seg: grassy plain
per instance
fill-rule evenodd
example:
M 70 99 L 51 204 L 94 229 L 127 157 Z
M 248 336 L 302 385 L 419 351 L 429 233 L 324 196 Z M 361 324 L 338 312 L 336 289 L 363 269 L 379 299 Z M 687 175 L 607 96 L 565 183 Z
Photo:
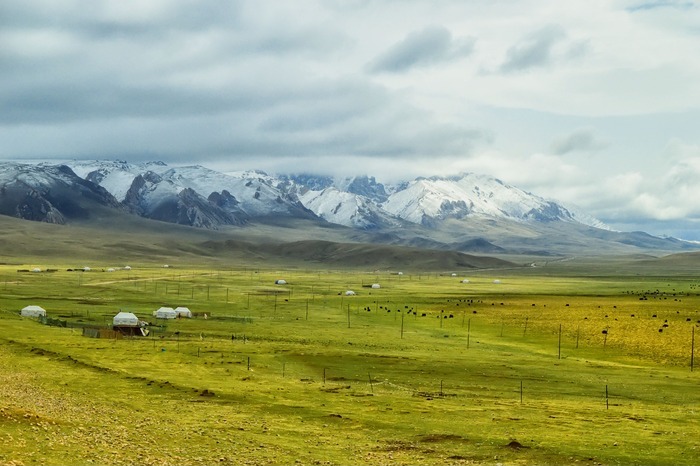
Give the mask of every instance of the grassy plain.
M 66 271 L 68 264 L 53 264 L 54 272 L 17 272 L 35 264 L 0 266 L 0 464 L 604 464 L 700 464 L 700 372 L 690 370 L 693 336 L 700 320 L 700 282 L 695 276 L 596 276 L 544 274 L 532 269 L 461 274 L 367 272 L 243 267 L 219 269 L 141 266 L 109 273 L 95 266 L 91 272 Z M 82 336 L 82 326 L 107 326 L 121 308 L 155 324 L 147 338 L 95 339 Z M 17 315 L 28 304 L 42 305 L 51 317 L 65 321 L 67 327 L 47 326 Z M 151 313 L 162 305 L 190 307 L 197 317 L 172 321 L 155 320 Z M 286 279 L 288 285 L 274 285 L 275 279 Z M 366 287 L 379 282 L 380 290 Z

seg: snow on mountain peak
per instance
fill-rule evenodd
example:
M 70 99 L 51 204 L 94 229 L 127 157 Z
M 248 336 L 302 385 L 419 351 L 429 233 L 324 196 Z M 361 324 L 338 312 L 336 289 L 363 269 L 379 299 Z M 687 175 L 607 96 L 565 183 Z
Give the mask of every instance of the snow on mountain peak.
M 589 216 L 504 183 L 496 178 L 470 173 L 463 173 L 446 177 L 422 177 L 395 185 L 383 185 L 370 176 L 332 177 L 307 174 L 289 175 L 273 175 L 257 170 L 251 170 L 222 173 L 199 165 L 170 167 L 162 162 L 129 163 L 122 161 L 72 161 L 67 164 L 80 176 L 104 187 L 120 201 L 124 201 L 135 178 L 148 172 L 156 174 L 170 187 L 150 188 L 150 196 L 160 197 L 158 193 L 177 194 L 188 187 L 205 198 L 217 199 L 229 208 L 236 209 L 236 214 L 253 217 L 273 215 L 311 215 L 309 211 L 330 222 L 361 229 L 378 228 L 383 225 L 397 225 L 404 221 L 427 225 L 450 218 L 481 217 L 544 222 L 557 220 L 580 223 L 600 228 L 607 228 L 603 223 Z
M 474 216 L 505 218 L 521 221 L 533 220 L 542 221 L 562 220 L 567 221 L 577 221 L 588 224 L 595 219 L 581 217 L 576 218 L 565 208 L 557 204 L 508 185 L 495 178 L 469 173 L 465 173 L 456 176 L 442 177 L 418 178 L 402 185 L 393 192 L 382 206 L 387 211 L 397 216 L 412 222 L 422 224 L 430 224 L 436 220 Z

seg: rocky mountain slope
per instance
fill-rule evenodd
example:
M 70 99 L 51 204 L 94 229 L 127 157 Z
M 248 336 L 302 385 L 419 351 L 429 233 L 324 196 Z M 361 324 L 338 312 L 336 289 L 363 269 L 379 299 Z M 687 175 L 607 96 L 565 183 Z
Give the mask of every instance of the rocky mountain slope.
M 27 164 L 3 163 L 0 167 L 0 214 L 41 222 L 64 224 L 68 220 L 83 219 L 88 218 L 98 210 L 107 209 L 125 209 L 122 205 L 104 188 L 78 176 L 66 166 L 49 166 L 39 167 Z
M 212 228 L 219 224 L 238 224 L 250 218 L 269 216 L 317 217 L 329 222 L 354 228 L 373 230 L 401 226 L 408 222 L 431 227 L 445 219 L 482 218 L 529 222 L 565 221 L 601 228 L 607 228 L 600 221 L 575 212 L 571 209 L 488 177 L 471 174 L 448 177 L 420 178 L 394 186 L 386 186 L 367 176 L 336 179 L 310 175 L 274 176 L 258 171 L 248 171 L 225 174 L 200 166 L 170 167 L 160 162 L 138 164 L 110 161 L 72 161 L 67 164 L 79 175 L 104 187 L 120 201 L 124 201 L 137 177 L 152 172 L 160 176 L 147 176 L 151 181 L 150 191 L 157 191 L 155 184 L 167 184 L 172 197 L 187 187 L 205 198 L 212 196 L 220 205 L 222 196 L 228 200 L 224 208 L 237 219 L 231 223 L 225 219 L 214 219 L 206 224 L 196 225 Z M 140 206 L 162 202 L 162 195 L 137 200 Z
M 5 163 L 0 170 L 0 214 L 43 222 L 64 223 L 97 215 L 106 219 L 116 211 L 154 220 L 211 230 L 249 229 L 251 224 L 275 226 L 277 234 L 289 235 L 293 229 L 303 228 L 310 236 L 313 225 L 326 231 L 333 230 L 347 241 L 392 244 L 432 249 L 493 254 L 545 254 L 633 252 L 655 250 L 679 251 L 698 247 L 690 243 L 638 233 L 614 233 L 600 221 L 554 201 L 548 200 L 485 176 L 466 174 L 450 177 L 419 178 L 395 185 L 384 185 L 367 176 L 342 178 L 308 175 L 270 175 L 257 171 L 223 173 L 200 166 L 171 167 L 161 162 L 133 164 L 121 161 L 71 161 L 64 165 Z M 317 238 L 301 234 L 301 238 Z

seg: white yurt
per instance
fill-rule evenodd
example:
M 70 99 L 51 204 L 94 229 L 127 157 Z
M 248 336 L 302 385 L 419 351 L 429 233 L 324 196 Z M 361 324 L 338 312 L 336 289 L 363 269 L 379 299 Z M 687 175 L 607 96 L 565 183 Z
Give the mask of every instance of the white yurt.
M 173 310 L 175 311 L 177 316 L 181 318 L 192 318 L 192 312 L 186 307 L 177 307 Z
M 119 312 L 113 319 L 113 326 L 118 327 L 139 327 L 139 321 L 138 317 L 134 314 L 129 312 Z
M 371 285 L 372 290 L 373 289 L 377 289 L 381 288 L 380 284 L 376 283 L 375 283 Z
M 32 271 L 34 273 L 38 273 L 42 272 L 41 268 L 33 268 Z
M 115 269 L 113 268 L 109 268 L 108 267 L 107 272 L 115 272 Z
M 345 293 L 346 296 L 354 296 L 357 294 L 352 290 L 347 290 Z
M 287 281 L 283 279 L 279 279 L 275 281 L 275 284 L 282 285 L 286 285 L 287 283 Z
M 87 272 L 91 271 L 91 268 L 88 266 L 86 266 L 81 269 L 85 272 Z
M 461 283 L 466 284 L 467 284 L 471 282 L 467 279 L 463 279 L 461 282 Z
M 493 284 L 501 284 L 501 280 L 497 279 L 495 279 L 494 281 L 493 279 Z
M 35 305 L 30 305 L 25 307 L 21 311 L 21 316 L 28 317 L 42 317 L 46 316 L 46 310 L 39 306 Z
M 123 268 L 125 270 L 130 270 L 132 269 L 131 266 L 128 265 Z
M 172 308 L 170 307 L 162 307 L 155 311 L 155 317 L 159 319 L 173 319 L 177 318 L 178 313 Z

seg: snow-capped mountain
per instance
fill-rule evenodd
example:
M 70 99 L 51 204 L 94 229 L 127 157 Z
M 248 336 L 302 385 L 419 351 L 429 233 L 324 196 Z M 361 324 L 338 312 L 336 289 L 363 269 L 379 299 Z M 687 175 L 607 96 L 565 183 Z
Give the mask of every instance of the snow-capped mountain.
M 455 219 L 468 219 L 472 222 L 486 220 L 540 224 L 548 222 L 564 222 L 600 228 L 607 228 L 599 220 L 486 176 L 467 174 L 451 177 L 421 178 L 395 185 L 384 185 L 367 176 L 338 178 L 309 175 L 271 175 L 258 171 L 223 173 L 200 166 L 171 167 L 161 162 L 131 163 L 120 161 L 70 161 L 62 168 L 45 164 L 35 165 L 10 164 L 4 166 L 5 190 L 15 186 L 14 202 L 6 202 L 5 214 L 18 215 L 16 209 L 27 211 L 22 217 L 63 222 L 62 210 L 47 198 L 47 193 L 55 191 L 56 177 L 63 177 L 62 185 L 72 185 L 85 191 L 111 195 L 105 205 L 112 205 L 151 219 L 213 229 L 228 225 L 241 225 L 252 219 L 271 217 L 302 218 L 328 222 L 362 230 L 380 231 L 401 228 L 412 223 L 427 229 L 440 229 L 442 222 Z
M 404 245 L 435 250 L 457 250 L 462 252 L 532 254 L 549 255 L 607 251 L 628 253 L 693 249 L 695 245 L 668 238 L 658 238 L 641 232 L 625 233 L 613 231 L 593 217 L 488 177 L 470 174 L 447 177 L 420 178 L 394 185 L 383 185 L 371 177 L 333 177 L 308 175 L 272 175 L 257 171 L 222 173 L 201 166 L 171 167 L 161 162 L 133 164 L 120 161 L 75 161 L 60 165 L 7 163 L 0 164 L 0 215 L 53 223 L 83 222 L 107 228 L 115 221 L 129 222 L 152 231 L 154 224 L 135 219 L 131 215 L 206 229 L 225 229 L 224 235 L 234 235 L 240 227 L 242 235 L 276 235 L 278 227 L 298 238 L 310 239 L 328 235 L 353 243 L 364 242 Z M 329 228 L 334 223 L 348 228 Z
M 148 162 L 132 164 L 124 161 L 72 161 L 66 163 L 78 176 L 101 186 L 111 193 L 120 202 L 124 201 L 127 193 L 131 187 L 132 183 L 137 176 L 149 172 L 159 174 L 165 171 L 169 168 L 164 162 Z
M 376 230 L 385 227 L 393 227 L 400 226 L 403 221 L 382 209 L 379 204 L 388 198 L 383 186 L 372 177 L 363 176 L 333 179 L 332 177 L 303 174 L 301 175 L 280 175 L 277 182 L 271 182 L 275 187 L 288 195 L 297 197 L 304 206 L 312 211 L 319 217 L 329 222 L 363 230 Z
M 86 219 L 97 208 L 123 209 L 120 203 L 105 189 L 78 176 L 68 166 L 40 166 L 8 162 L 4 162 L 0 167 L 0 214 L 31 220 L 52 223 L 63 224 L 69 219 Z
M 320 191 L 308 190 L 299 196 L 300 201 L 308 208 L 321 218 L 329 222 L 360 229 L 369 230 L 378 229 L 384 227 L 393 227 L 401 225 L 401 220 L 387 212 L 367 197 L 349 192 L 344 192 L 334 187 L 329 187 Z
M 463 174 L 453 177 L 441 177 L 421 178 L 395 185 L 384 186 L 372 177 L 355 177 L 334 179 L 329 177 L 315 177 L 310 175 L 282 176 L 278 188 L 297 194 L 301 202 L 320 217 L 330 222 L 361 229 L 374 229 L 389 226 L 398 226 L 405 221 L 433 228 L 441 221 L 449 219 L 477 218 L 486 219 L 503 219 L 521 222 L 539 222 L 560 221 L 577 223 L 598 228 L 608 228 L 602 222 L 585 214 L 508 185 L 494 178 L 472 174 Z
M 161 162 L 150 162 L 135 164 L 119 161 L 71 161 L 66 163 L 83 177 L 105 188 L 134 212 L 145 217 L 206 228 L 215 229 L 224 225 L 241 225 L 251 218 L 277 216 L 315 218 L 314 214 L 303 206 L 294 194 L 286 194 L 271 185 L 280 181 L 262 172 L 249 171 L 226 174 L 200 166 L 170 167 Z
M 191 188 L 179 186 L 155 172 L 149 171 L 144 174 L 137 175 L 126 194 L 123 202 L 132 212 L 147 218 L 203 228 L 215 229 L 221 225 L 242 225 L 245 219 L 241 216 L 237 216 L 223 206 L 205 198 Z
M 239 205 L 239 210 L 251 217 L 262 217 L 272 215 L 278 215 L 297 217 L 313 217 L 312 213 L 305 208 L 293 194 L 285 194 L 274 186 L 279 180 L 259 171 L 244 171 L 225 174 L 198 165 L 194 166 L 172 168 L 163 173 L 163 178 L 179 186 L 191 188 L 200 193 L 207 196 L 213 193 L 220 193 L 226 191 L 235 198 Z
M 391 194 L 386 202 L 382 204 L 383 208 L 394 215 L 414 223 L 432 225 L 437 221 L 449 218 L 480 217 L 501 218 L 522 221 L 530 220 L 544 222 L 557 220 L 579 222 L 568 209 L 560 205 L 503 183 L 499 180 L 493 178 L 471 174 L 464 174 L 459 176 L 446 178 L 440 177 L 420 178 L 404 184 Z

